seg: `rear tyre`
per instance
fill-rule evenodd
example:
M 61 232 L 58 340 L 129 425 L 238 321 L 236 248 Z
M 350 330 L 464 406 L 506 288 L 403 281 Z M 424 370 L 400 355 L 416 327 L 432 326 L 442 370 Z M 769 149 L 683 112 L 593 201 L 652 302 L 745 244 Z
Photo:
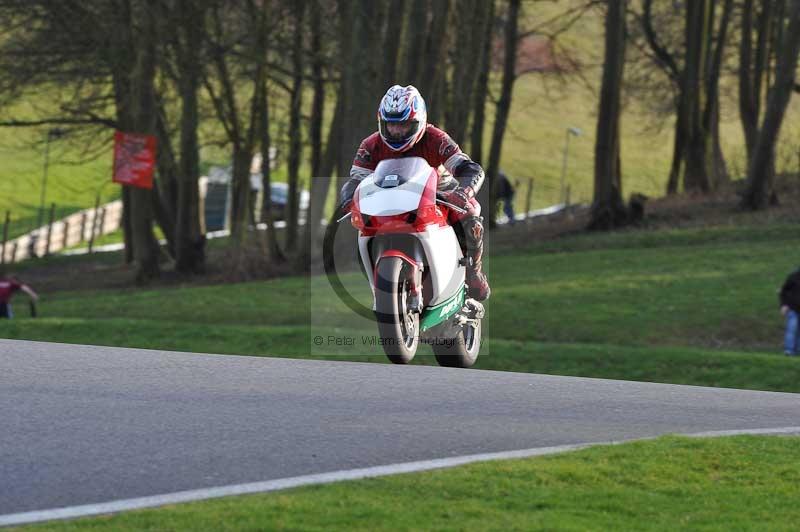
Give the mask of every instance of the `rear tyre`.
M 387 257 L 380 260 L 376 273 L 376 316 L 378 324 L 378 329 L 384 351 L 391 362 L 398 364 L 407 364 L 414 358 L 419 342 L 419 314 L 415 312 L 410 312 L 407 304 L 410 297 L 409 289 L 411 285 L 411 268 L 401 259 L 397 257 Z
M 473 326 L 469 324 L 464 325 L 461 330 L 454 338 L 442 339 L 432 344 L 432 348 L 434 352 L 436 360 L 440 366 L 448 367 L 467 368 L 471 367 L 476 361 L 479 353 L 481 341 L 481 320 L 477 320 L 477 326 Z

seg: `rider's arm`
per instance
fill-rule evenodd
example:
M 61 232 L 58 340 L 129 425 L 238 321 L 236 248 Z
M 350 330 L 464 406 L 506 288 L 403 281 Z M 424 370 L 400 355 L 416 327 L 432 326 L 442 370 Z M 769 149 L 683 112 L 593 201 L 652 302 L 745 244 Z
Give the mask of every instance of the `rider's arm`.
M 480 165 L 471 159 L 467 154 L 463 153 L 457 143 L 444 132 L 440 130 L 434 130 L 434 134 L 432 137 L 434 143 L 433 147 L 437 155 L 446 169 L 459 182 L 459 187 L 471 195 L 477 194 L 484 180 L 484 172 Z
M 26 293 L 32 300 L 37 301 L 38 301 L 39 298 L 35 291 L 27 285 L 23 283 L 20 287 L 20 290 Z
M 459 183 L 460 187 L 465 189 L 470 188 L 476 195 L 484 182 L 484 172 L 481 166 L 462 153 L 456 155 L 460 155 L 464 158 L 458 161 L 450 171 Z M 444 166 L 447 168 L 447 164 Z
M 359 147 L 350 170 L 350 179 L 345 183 L 340 192 L 340 205 L 345 206 L 352 201 L 355 191 L 359 184 L 363 179 L 371 174 L 375 167 L 371 152 L 369 138 L 363 141 Z

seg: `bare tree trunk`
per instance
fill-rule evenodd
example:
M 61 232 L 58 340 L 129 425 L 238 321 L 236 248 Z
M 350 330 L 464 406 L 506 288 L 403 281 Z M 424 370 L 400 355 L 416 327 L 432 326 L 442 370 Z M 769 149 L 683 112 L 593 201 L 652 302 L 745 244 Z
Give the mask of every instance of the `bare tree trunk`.
M 160 98 L 157 104 L 158 111 L 157 116 L 157 146 L 156 161 L 158 178 L 154 184 L 153 193 L 153 204 L 156 220 L 167 240 L 167 249 L 170 255 L 174 259 L 176 255 L 175 242 L 175 221 L 174 216 L 177 211 L 178 193 L 178 165 L 167 126 L 163 102 Z
M 711 189 L 715 189 L 723 182 L 728 181 L 726 168 L 719 137 L 719 81 L 727 38 L 729 24 L 733 9 L 733 0 L 724 0 L 718 33 L 716 46 L 710 59 L 710 65 L 706 77 L 706 90 L 707 98 L 703 112 L 703 130 L 708 136 L 709 151 L 705 156 L 709 160 L 712 171 L 708 178 Z M 713 25 L 709 33 L 709 53 L 711 53 L 711 35 L 713 31 Z
M 391 0 L 388 13 L 386 17 L 386 25 L 383 38 L 383 57 L 382 62 L 381 85 L 384 89 L 396 83 L 399 42 L 401 42 L 401 35 L 407 0 Z
M 156 135 L 156 100 L 155 96 L 156 46 L 155 23 L 152 10 L 137 2 L 125 5 L 118 13 L 114 44 L 119 60 L 114 70 L 116 99 L 118 103 L 117 110 L 120 124 L 125 130 L 141 134 Z M 137 282 L 145 282 L 160 275 L 159 258 L 159 247 L 153 232 L 152 191 L 131 186 L 128 191 L 130 214 L 131 241 L 133 249 L 133 258 L 137 265 Z
M 240 142 L 234 145 L 232 156 L 233 162 L 232 166 L 231 193 L 231 243 L 235 246 L 240 246 L 244 243 L 248 221 L 248 213 L 250 206 L 251 193 L 250 172 L 252 152 Z
M 122 217 L 122 221 L 123 239 L 125 248 L 124 253 L 124 261 L 126 264 L 130 264 L 134 261 L 133 230 L 131 220 L 131 206 L 130 191 L 129 187 L 123 186 L 122 188 L 121 197 L 123 206 Z
M 710 177 L 712 172 L 710 155 L 712 155 L 709 131 L 704 127 L 703 110 L 707 103 L 708 95 L 704 81 L 708 66 L 708 43 L 712 25 L 713 0 L 697 0 L 687 4 L 686 18 L 686 58 L 685 75 L 686 109 L 688 120 L 688 131 L 684 180 L 684 190 L 708 192 L 711 188 Z
M 253 219 L 251 196 L 250 169 L 255 143 L 255 135 L 257 112 L 257 87 L 265 75 L 265 41 L 257 41 L 243 51 L 255 59 L 255 76 L 252 80 L 253 92 L 249 102 L 249 110 L 245 111 L 238 109 L 242 99 L 237 93 L 238 81 L 232 75 L 229 61 L 233 61 L 237 56 L 225 52 L 224 47 L 218 44 L 214 48 L 211 60 L 216 72 L 215 80 L 219 83 L 219 95 L 207 75 L 203 80 L 216 112 L 232 147 L 232 169 L 231 233 L 230 244 L 236 250 L 240 248 L 244 242 L 249 221 Z M 228 21 L 224 13 L 219 10 L 225 6 L 214 5 L 210 13 L 211 26 L 213 38 L 219 44 L 231 39 L 230 28 L 224 26 Z M 262 18 L 266 16 L 262 11 L 267 8 L 265 3 L 261 7 L 251 2 L 250 6 L 251 31 L 265 28 Z M 244 117 L 250 117 L 246 122 Z
M 417 86 L 426 100 L 429 121 L 435 123 L 445 113 L 443 108 L 444 103 L 440 96 L 446 70 L 443 62 L 445 47 L 444 46 L 451 4 L 450 0 L 435 0 L 432 7 L 433 15 L 427 35 L 424 62 L 422 68 L 422 75 Z
M 643 32 L 649 47 L 656 59 L 658 64 L 678 89 L 675 98 L 675 110 L 676 118 L 672 161 L 668 178 L 666 191 L 669 195 L 677 193 L 682 170 L 685 159 L 685 155 L 688 119 L 686 109 L 687 104 L 684 73 L 680 70 L 675 59 L 661 43 L 658 37 L 656 29 L 653 23 L 652 10 L 652 0 L 643 0 L 643 14 L 641 19 Z
M 474 94 L 477 83 L 476 77 L 475 58 L 481 56 L 482 40 L 476 37 L 484 34 L 484 25 L 490 22 L 475 14 L 486 4 L 483 0 L 467 0 L 458 3 L 455 15 L 455 26 L 460 30 L 456 33 L 455 45 L 452 55 L 452 87 L 449 93 L 449 102 L 445 122 L 449 134 L 457 144 L 462 144 L 466 138 L 469 119 L 469 108 L 465 107 L 464 103 L 473 101 Z
M 293 74 L 290 105 L 289 128 L 289 151 L 287 165 L 288 189 L 288 206 L 286 250 L 291 253 L 296 251 L 298 235 L 299 211 L 299 167 L 302 154 L 302 145 L 300 121 L 303 71 L 303 24 L 305 9 L 305 0 L 295 0 L 292 5 L 294 24 L 294 34 L 292 50 L 292 66 Z
M 178 30 L 183 40 L 178 52 L 179 62 L 179 89 L 181 100 L 180 135 L 180 170 L 178 183 L 177 216 L 175 231 L 176 251 L 176 270 L 183 273 L 199 273 L 205 270 L 204 237 L 201 233 L 199 214 L 199 146 L 197 130 L 199 124 L 198 93 L 201 76 L 198 53 L 205 25 L 203 8 L 191 0 L 181 0 L 180 5 L 181 16 Z
M 320 176 L 323 149 L 322 140 L 322 127 L 324 115 L 325 97 L 325 89 L 323 75 L 324 60 L 322 46 L 322 15 L 320 2 L 317 0 L 310 10 L 312 70 L 313 88 L 313 97 L 312 108 L 309 126 L 309 140 L 311 152 L 311 178 Z
M 754 0 L 744 0 L 742 11 L 742 32 L 739 51 L 739 100 L 740 118 L 743 128 L 747 153 L 748 168 L 751 165 L 758 137 L 759 123 L 761 116 L 761 102 L 764 96 L 767 83 L 769 67 L 768 58 L 770 54 L 770 41 L 769 36 L 772 26 L 772 0 L 762 0 L 761 7 L 756 23 L 756 47 L 754 51 L 752 42 L 754 4 Z
M 428 29 L 428 8 L 426 0 L 409 0 L 412 2 L 411 7 L 411 11 L 404 41 L 406 44 L 406 62 L 404 74 L 405 84 L 412 84 L 419 87 L 421 79 L 423 64 L 423 57 L 425 49 L 425 39 Z
M 685 153 L 687 130 L 686 122 L 687 118 L 684 108 L 685 102 L 683 93 L 681 93 L 681 102 L 677 105 L 676 116 L 676 122 L 672 161 L 668 181 L 667 190 L 667 194 L 671 195 L 678 193 L 678 187 L 682 169 L 685 158 Z
M 315 245 L 317 239 L 330 184 L 330 169 L 323 175 L 323 166 L 322 125 L 324 110 L 325 89 L 323 79 L 322 34 L 322 20 L 320 6 L 315 5 L 311 12 L 312 77 L 314 86 L 314 94 L 310 121 L 309 134 L 312 153 L 311 160 L 312 170 L 310 188 L 310 198 L 301 252 L 301 266 L 306 267 L 310 264 L 310 260 L 318 255 L 319 247 Z M 395 50 L 394 58 L 396 63 L 397 54 Z M 390 68 L 384 62 L 384 69 Z M 406 3 L 400 0 L 401 7 Z M 386 70 L 383 75 L 388 75 Z M 393 23 L 389 22 L 390 28 Z
M 485 108 L 488 95 L 488 80 L 490 68 L 490 62 L 492 43 L 495 0 L 483 0 L 485 11 L 480 12 L 486 14 L 484 25 L 480 34 L 482 38 L 481 44 L 480 59 L 475 89 L 472 102 L 473 111 L 470 138 L 470 151 L 472 159 L 482 164 L 483 150 L 483 138 L 485 119 Z
M 377 57 L 369 54 L 364 55 L 363 50 L 374 50 L 380 43 L 380 33 L 371 31 L 374 26 L 381 26 L 376 20 L 377 14 L 376 4 L 371 0 L 350 0 L 341 2 L 349 6 L 351 16 L 344 24 L 351 27 L 342 35 L 351 35 L 351 39 L 343 47 L 347 53 L 343 57 L 342 88 L 338 97 L 343 98 L 343 112 L 338 132 L 341 137 L 338 161 L 339 188 L 348 177 L 353 157 L 361 140 L 375 130 L 375 110 L 383 90 L 377 88 L 378 70 Z
M 714 171 L 715 187 L 725 184 L 730 183 L 731 180 L 722 148 L 720 134 L 720 104 L 717 100 L 712 119 L 712 130 L 714 157 Z
M 271 201 L 271 182 L 270 153 L 271 141 L 269 130 L 269 106 L 268 93 L 266 85 L 266 80 L 263 76 L 257 88 L 258 93 L 256 98 L 259 136 L 259 142 L 261 153 L 262 191 L 262 219 L 267 225 L 267 247 L 270 260 L 274 262 L 284 262 L 285 258 L 277 240 Z
M 155 71 L 155 39 L 150 35 L 144 34 L 137 39 L 135 48 L 136 62 L 130 77 L 135 109 L 132 117 L 134 132 L 154 135 L 156 122 L 154 81 Z M 159 259 L 159 248 L 153 233 L 153 220 L 151 208 L 151 191 L 144 189 L 134 188 L 131 192 L 133 237 L 136 261 L 138 265 L 137 280 L 145 281 L 160 276 Z M 134 20 L 144 19 L 143 27 L 146 28 L 154 23 L 147 14 L 149 10 L 145 8 Z
M 773 192 L 773 185 L 775 146 L 789 100 L 792 94 L 800 49 L 800 0 L 791 0 L 789 11 L 789 24 L 778 54 L 775 83 L 768 99 L 763 125 L 759 133 L 753 157 L 748 170 L 748 188 L 742 200 L 742 206 L 751 209 L 761 209 L 767 207 Z
M 598 117 L 595 149 L 594 198 L 592 206 L 591 221 L 589 227 L 593 229 L 608 229 L 626 222 L 627 214 L 622 198 L 620 159 L 620 136 L 621 88 L 623 76 L 626 43 L 625 16 L 627 0 L 608 2 L 605 29 L 605 56 Z
M 496 207 L 496 202 L 494 186 L 499 169 L 502 144 L 510 110 L 513 87 L 516 76 L 515 70 L 518 39 L 518 23 L 521 0 L 510 0 L 505 24 L 504 55 L 504 66 L 500 97 L 496 106 L 495 120 L 485 181 L 479 194 L 479 200 L 488 216 L 489 228 L 495 227 Z

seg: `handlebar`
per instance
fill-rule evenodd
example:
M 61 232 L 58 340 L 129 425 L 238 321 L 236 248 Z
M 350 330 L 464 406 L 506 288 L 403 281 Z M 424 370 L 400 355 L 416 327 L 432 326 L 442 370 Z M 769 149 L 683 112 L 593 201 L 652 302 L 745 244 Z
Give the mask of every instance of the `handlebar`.
M 442 198 L 438 192 L 437 195 L 437 202 L 442 204 L 455 211 L 460 214 L 467 213 L 468 211 L 464 209 L 446 201 Z
M 468 211 L 457 206 L 444 200 L 437 195 L 437 202 L 448 207 L 449 208 L 460 214 L 467 213 Z M 348 211 L 345 215 L 335 221 L 337 224 L 342 222 L 351 217 L 352 213 Z

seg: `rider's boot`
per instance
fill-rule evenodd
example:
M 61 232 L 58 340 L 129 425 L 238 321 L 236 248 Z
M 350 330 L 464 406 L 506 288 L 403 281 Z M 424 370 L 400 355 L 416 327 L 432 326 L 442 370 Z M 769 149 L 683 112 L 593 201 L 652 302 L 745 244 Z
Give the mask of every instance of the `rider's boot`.
M 466 281 L 468 289 L 468 296 L 478 301 L 483 301 L 489 298 L 491 292 L 486 275 L 482 271 L 483 239 L 483 231 L 482 217 L 478 216 L 468 216 L 462 220 L 464 232 L 467 262 Z

